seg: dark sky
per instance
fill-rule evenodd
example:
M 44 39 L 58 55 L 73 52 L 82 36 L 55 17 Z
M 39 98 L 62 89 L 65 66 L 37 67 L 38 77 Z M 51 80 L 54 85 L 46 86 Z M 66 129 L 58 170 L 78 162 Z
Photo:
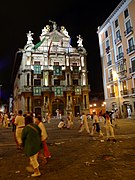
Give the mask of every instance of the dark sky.
M 106 1 L 104 0 L 100 1 L 78 0 L 70 0 L 66 1 L 60 0 L 40 0 L 36 1 L 32 0 L 24 0 L 20 1 L 16 0 L 8 1 L 10 0 L 1 0 L 0 3 L 0 84 L 2 84 L 1 93 L 4 101 L 10 95 L 11 91 L 10 83 L 11 81 L 11 75 L 12 69 L 14 62 L 15 53 L 19 48 L 23 48 L 25 46 L 27 39 L 26 33 L 30 30 L 34 33 L 34 41 L 35 45 L 39 40 L 39 37 L 41 33 L 44 26 L 48 24 L 51 25 L 48 20 L 56 21 L 58 27 L 65 26 L 68 32 L 72 39 L 71 45 L 74 47 L 77 47 L 77 37 L 80 33 L 83 38 L 83 44 L 88 54 L 87 59 L 88 63 L 89 79 L 89 83 L 91 87 L 91 95 L 97 93 L 103 92 L 102 78 L 99 48 L 97 31 L 97 27 L 101 25 L 115 8 L 121 0 L 110 0 Z

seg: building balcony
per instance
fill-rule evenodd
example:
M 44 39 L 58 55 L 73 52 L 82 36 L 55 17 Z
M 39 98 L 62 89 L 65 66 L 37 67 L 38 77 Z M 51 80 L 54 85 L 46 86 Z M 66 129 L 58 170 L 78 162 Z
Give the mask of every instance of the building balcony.
M 42 86 L 41 91 L 43 92 L 47 91 L 51 91 L 51 87 L 49 86 Z
M 117 60 L 117 61 L 123 59 L 124 57 L 124 53 L 122 52 L 120 53 L 116 56 Z
M 72 79 L 80 79 L 80 73 L 73 73 L 72 75 Z
M 114 81 L 113 80 L 113 76 L 109 76 L 111 77 L 108 77 L 108 82 Z
M 126 88 L 125 90 L 121 90 L 120 92 L 122 96 L 124 95 L 128 95 L 128 90 Z
M 124 35 L 127 36 L 133 33 L 133 27 L 129 26 L 131 27 L 127 28 L 124 32 Z
M 25 65 L 25 70 L 32 70 L 32 69 L 31 65 Z
M 134 73 L 135 71 L 135 67 L 130 67 L 129 69 L 129 73 Z
M 124 78 L 127 77 L 127 70 L 124 69 L 124 66 L 123 69 L 121 67 L 120 71 L 119 69 L 117 73 L 118 73 L 120 78 Z
M 22 87 L 21 92 L 32 92 L 32 86 L 31 86 L 26 85 Z
M 120 43 L 122 40 L 120 35 L 119 38 L 118 36 L 115 40 L 115 43 L 116 45 Z
M 108 61 L 107 63 L 107 67 L 108 66 L 112 65 L 112 61 Z
M 113 92 L 114 93 L 110 93 L 110 97 L 115 97 L 115 93 Z
M 63 91 L 69 91 L 73 92 L 74 91 L 74 87 L 72 86 L 65 86 L 64 88 L 63 86 Z
M 130 89 L 132 90 L 132 94 L 135 94 L 135 88 Z
M 135 45 L 130 46 L 127 50 L 127 54 L 129 54 L 130 56 L 130 54 L 135 52 Z
M 110 50 L 110 46 L 106 47 L 106 53 L 108 54 Z
M 83 86 L 81 87 L 82 91 L 90 91 L 90 85 L 86 85 L 88 86 Z

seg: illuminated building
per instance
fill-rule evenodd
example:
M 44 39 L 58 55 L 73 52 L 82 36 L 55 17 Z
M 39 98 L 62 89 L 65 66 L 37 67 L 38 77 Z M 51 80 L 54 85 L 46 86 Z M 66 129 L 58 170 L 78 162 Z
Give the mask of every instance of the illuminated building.
M 133 116 L 135 112 L 135 0 L 122 0 L 106 20 L 98 29 L 98 33 L 100 52 L 101 59 L 102 65 L 103 83 L 105 99 L 106 103 L 106 107 L 108 110 L 117 109 L 119 110 L 119 114 L 123 117 L 131 117 L 131 111 Z
M 87 63 L 86 59 L 87 53 L 82 43 L 82 39 L 80 35 L 77 37 L 78 48 L 71 47 L 71 38 L 63 25 L 59 31 L 56 22 L 50 21 L 53 26 L 46 25 L 42 31 L 40 38 L 40 42 L 34 45 L 33 42 L 33 34 L 30 30 L 27 34 L 27 42 L 23 49 L 21 49 L 17 55 L 21 52 L 22 54 L 21 63 L 20 63 L 18 72 L 16 74 L 14 84 L 13 107 L 13 111 L 17 110 L 22 109 L 24 113 L 28 111 L 33 112 L 36 114 L 42 114 L 43 116 L 48 112 L 52 114 L 52 115 L 56 115 L 56 110 L 59 109 L 63 115 L 70 111 L 76 116 L 77 114 L 82 112 L 89 113 L 89 92 L 90 88 L 88 84 L 87 67 Z

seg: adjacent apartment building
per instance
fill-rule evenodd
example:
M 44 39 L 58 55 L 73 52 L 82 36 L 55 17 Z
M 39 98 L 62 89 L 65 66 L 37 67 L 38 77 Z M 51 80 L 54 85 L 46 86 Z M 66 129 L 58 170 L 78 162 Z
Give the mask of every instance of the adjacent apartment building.
M 34 45 L 33 42 L 32 32 L 27 33 L 27 42 L 23 49 L 20 49 L 16 54 L 16 63 L 20 53 L 22 54 L 20 61 L 19 67 L 15 77 L 13 92 L 13 111 L 17 110 L 22 109 L 24 113 L 29 111 L 38 114 L 42 114 L 43 116 L 47 113 L 54 115 L 56 115 L 56 110 L 59 110 L 64 116 L 69 112 L 76 116 L 77 114 L 82 112 L 89 113 L 89 96 L 90 86 L 88 85 L 87 64 L 87 53 L 82 43 L 83 39 L 79 34 L 77 41 L 78 47 L 71 47 L 71 38 L 68 33 L 64 26 L 58 28 L 56 22 L 50 21 L 52 24 L 44 27 L 40 36 L 40 42 Z
M 125 118 L 130 117 L 135 114 L 135 0 L 122 0 L 106 20 L 98 29 L 98 33 L 100 52 L 102 67 L 103 81 L 104 93 L 106 104 L 107 110 L 114 110 L 118 109 L 120 116 Z

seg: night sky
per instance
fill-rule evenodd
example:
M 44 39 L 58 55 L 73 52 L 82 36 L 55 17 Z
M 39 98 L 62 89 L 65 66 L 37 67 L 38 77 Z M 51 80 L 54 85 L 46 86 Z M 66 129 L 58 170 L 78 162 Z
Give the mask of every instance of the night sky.
M 58 27 L 65 26 L 69 34 L 72 39 L 71 44 L 73 47 L 77 47 L 77 39 L 76 37 L 80 34 L 83 38 L 83 45 L 86 50 L 88 54 L 87 58 L 88 72 L 89 70 L 88 76 L 89 82 L 91 89 L 90 96 L 95 96 L 98 94 L 103 92 L 102 77 L 100 57 L 98 40 L 97 29 L 107 18 L 115 8 L 119 4 L 121 0 L 110 0 L 106 1 L 104 0 L 100 1 L 78 0 L 71 0 L 65 1 L 59 0 L 55 1 L 47 0 L 37 0 L 39 1 L 25 0 L 21 1 L 15 0 L 10 1 L 8 0 L 1 0 L 0 5 L 0 84 L 2 84 L 1 92 L 3 101 L 6 101 L 8 97 L 12 92 L 11 85 L 11 78 L 12 68 L 14 63 L 14 59 L 16 51 L 20 48 L 24 48 L 27 41 L 26 33 L 30 30 L 34 33 L 33 38 L 34 45 L 39 42 L 39 37 L 45 25 L 50 24 L 49 20 L 55 21 Z

